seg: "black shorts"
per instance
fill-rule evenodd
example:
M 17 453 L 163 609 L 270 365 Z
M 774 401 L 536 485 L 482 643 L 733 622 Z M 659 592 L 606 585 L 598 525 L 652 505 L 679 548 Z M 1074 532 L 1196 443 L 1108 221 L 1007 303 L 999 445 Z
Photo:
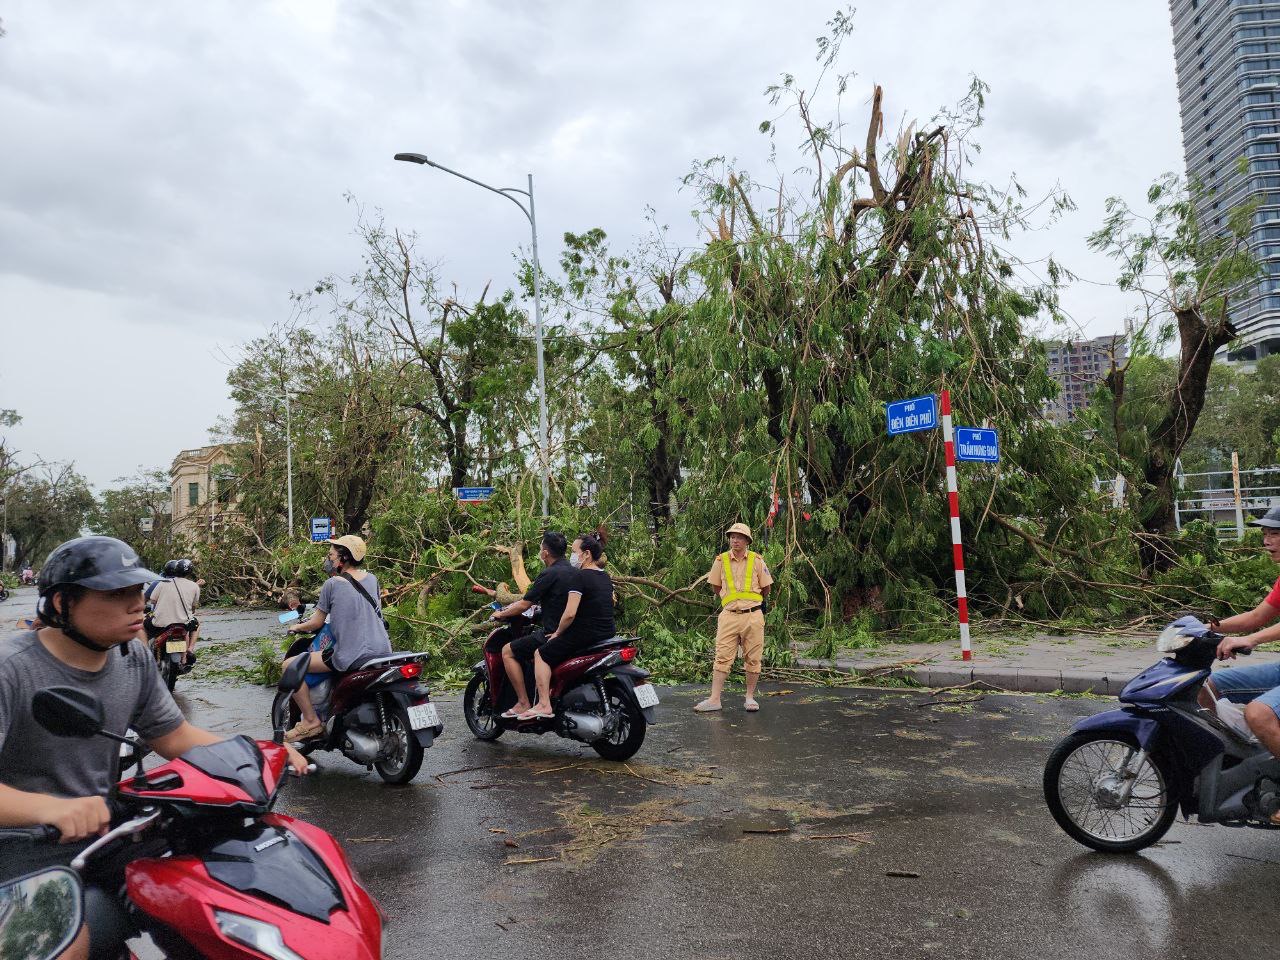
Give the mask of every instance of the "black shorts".
M 558 666 L 592 644 L 592 640 L 583 641 L 569 633 L 545 642 L 538 651 L 543 661 L 553 668 Z
M 514 640 L 509 644 L 512 654 L 517 660 L 528 661 L 532 660 L 534 652 L 543 647 L 545 643 L 545 630 L 541 628 L 535 628 L 528 633 Z
M 332 663 L 335 647 L 332 644 L 321 651 L 321 655 L 322 661 L 326 667 L 328 667 L 330 671 L 338 672 Z

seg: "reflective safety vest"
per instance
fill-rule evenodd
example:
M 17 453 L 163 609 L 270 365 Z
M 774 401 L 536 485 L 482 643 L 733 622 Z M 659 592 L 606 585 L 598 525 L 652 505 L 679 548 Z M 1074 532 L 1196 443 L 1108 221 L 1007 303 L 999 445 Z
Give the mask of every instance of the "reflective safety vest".
M 762 594 L 751 591 L 754 562 L 757 555 L 751 551 L 747 551 L 746 566 L 744 579 L 741 590 L 734 582 L 730 562 L 730 553 L 726 552 L 721 555 L 723 570 L 724 583 L 728 589 L 721 599 L 722 608 L 736 600 L 746 600 L 763 601 Z

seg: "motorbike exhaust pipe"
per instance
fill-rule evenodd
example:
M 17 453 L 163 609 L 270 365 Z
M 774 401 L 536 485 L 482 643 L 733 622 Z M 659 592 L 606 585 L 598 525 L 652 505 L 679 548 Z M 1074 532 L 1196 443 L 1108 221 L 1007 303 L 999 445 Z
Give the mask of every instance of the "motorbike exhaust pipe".
M 594 714 L 567 712 L 562 715 L 562 728 L 565 735 L 585 743 L 590 743 L 600 739 L 604 732 L 604 719 Z
M 375 737 L 347 729 L 342 747 L 342 753 L 357 763 L 366 765 L 375 762 L 378 758 L 380 750 L 380 741 Z

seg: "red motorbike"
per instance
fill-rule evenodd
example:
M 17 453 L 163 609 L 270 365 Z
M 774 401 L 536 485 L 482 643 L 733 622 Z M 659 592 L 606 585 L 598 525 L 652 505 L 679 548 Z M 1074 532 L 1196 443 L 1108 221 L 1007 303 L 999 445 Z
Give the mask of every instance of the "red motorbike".
M 324 679 L 310 689 L 312 703 L 325 727 L 318 736 L 294 744 L 306 756 L 317 750 L 336 750 L 355 762 L 376 770 L 385 783 L 406 784 L 418 774 L 426 750 L 444 730 L 436 705 L 431 702 L 429 689 L 420 682 L 423 653 L 400 652 L 366 661 L 356 669 L 343 673 L 324 675 Z M 306 659 L 299 659 L 282 676 L 281 688 L 293 692 L 305 682 Z M 309 649 L 312 637 L 304 635 L 287 650 L 286 657 L 293 657 Z M 286 721 L 291 726 L 301 717 L 297 705 L 288 699 Z M 277 724 L 277 733 L 285 728 Z
M 523 617 L 489 633 L 483 649 L 483 660 L 476 664 L 464 694 L 464 716 L 471 731 L 479 740 L 494 741 L 508 730 L 539 735 L 551 733 L 588 744 L 604 759 L 621 762 L 633 756 L 644 742 L 647 726 L 655 721 L 659 696 L 646 671 L 633 664 L 639 653 L 636 638 L 615 637 L 583 650 L 553 669 L 550 691 L 554 717 L 522 721 L 501 716 L 517 701 L 506 674 L 501 653 L 504 644 L 534 628 L 533 622 Z M 534 691 L 532 665 L 525 664 L 526 689 Z
M 336 840 L 316 826 L 272 811 L 286 772 L 286 753 L 277 730 L 276 742 L 255 741 L 243 736 L 192 749 L 179 758 L 119 782 L 111 800 L 113 829 L 84 848 L 70 866 L 98 890 L 119 891 L 119 901 L 107 908 L 86 900 L 86 918 L 96 939 L 109 938 L 107 953 L 95 941 L 95 954 L 129 956 L 125 941 L 145 933 L 169 957 L 202 957 L 211 960 L 321 960 L 377 960 L 381 957 L 382 916 L 373 898 L 361 884 Z M 83 690 L 65 687 L 42 690 L 32 702 L 36 721 L 57 736 L 102 736 L 126 743 L 128 738 L 102 730 L 102 704 Z M 0 830 L 7 840 L 19 834 L 56 842 L 55 827 Z M 279 711 L 289 694 L 283 690 L 277 696 Z

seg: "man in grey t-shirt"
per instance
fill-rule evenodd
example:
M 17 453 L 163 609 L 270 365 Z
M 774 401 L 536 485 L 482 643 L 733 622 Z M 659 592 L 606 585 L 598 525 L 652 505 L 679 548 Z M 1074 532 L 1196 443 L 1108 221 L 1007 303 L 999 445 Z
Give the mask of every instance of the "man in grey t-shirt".
M 375 576 L 362 568 L 367 551 L 363 539 L 352 534 L 327 541 L 331 546 L 323 567 L 330 576 L 322 587 L 313 615 L 306 621 L 287 628 L 290 633 L 319 631 L 327 620 L 334 643 L 323 651 L 310 653 L 309 673 L 342 672 L 354 669 L 367 660 L 392 653 L 390 642 L 382 615 L 378 583 Z M 287 743 L 318 735 L 324 728 L 311 702 L 308 687 L 304 685 L 293 695 L 301 714 L 300 722 L 284 734 Z
M 170 760 L 196 747 L 225 739 L 187 723 L 163 684 L 145 645 L 134 639 L 143 626 L 143 584 L 156 579 L 127 544 L 110 537 L 83 537 L 62 544 L 51 553 L 38 578 L 40 629 L 0 640 L 0 827 L 54 825 L 66 844 L 106 832 L 111 818 L 105 801 L 118 761 L 117 745 L 103 738 L 79 739 L 53 737 L 34 721 L 31 703 L 36 692 L 54 686 L 68 686 L 92 692 L 102 704 L 106 730 L 122 733 L 131 726 L 155 752 Z M 65 956 L 84 956 L 88 948 L 82 933 Z M 289 758 L 295 772 L 305 772 L 307 761 L 293 750 Z

